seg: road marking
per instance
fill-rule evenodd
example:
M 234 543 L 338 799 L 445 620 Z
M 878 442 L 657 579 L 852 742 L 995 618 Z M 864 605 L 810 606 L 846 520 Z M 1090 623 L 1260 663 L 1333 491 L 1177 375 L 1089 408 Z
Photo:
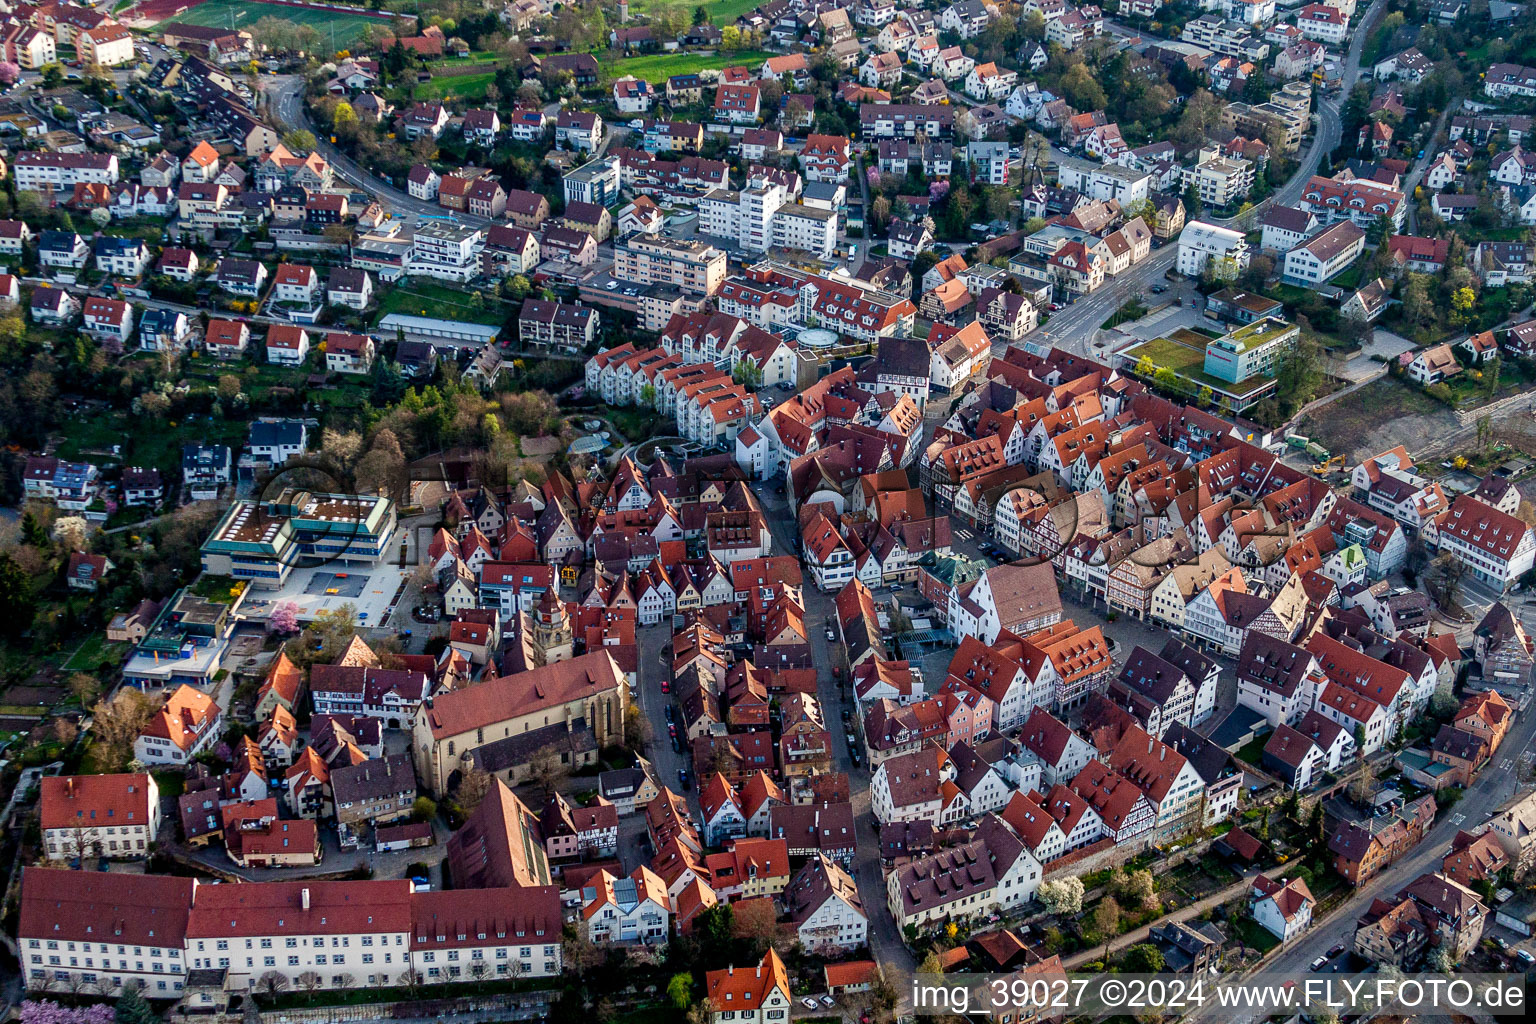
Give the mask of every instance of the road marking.
M 1466 817 L 1464 813 L 1455 813 L 1450 820 L 1451 824 L 1455 825 L 1459 825 Z

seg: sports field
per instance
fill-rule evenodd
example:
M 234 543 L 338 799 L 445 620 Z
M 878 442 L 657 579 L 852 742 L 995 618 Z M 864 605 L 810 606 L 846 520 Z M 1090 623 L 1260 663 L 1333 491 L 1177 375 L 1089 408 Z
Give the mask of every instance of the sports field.
M 735 19 L 741 15 L 753 10 L 762 4 L 762 0 L 714 0 L 703 5 L 710 16 L 711 22 L 719 27 L 734 23 Z M 684 2 L 680 0 L 632 0 L 630 7 L 632 15 L 640 15 L 658 6 L 681 6 L 691 16 L 694 9 L 701 4 Z
M 755 69 L 767 58 L 776 55 L 768 51 L 745 50 L 733 53 L 720 53 L 709 55 L 688 52 L 652 54 L 614 60 L 600 60 L 603 73 L 607 79 L 615 79 L 627 75 L 648 80 L 655 84 L 662 84 L 670 76 L 742 65 Z
M 388 27 L 388 20 L 362 13 L 354 14 L 338 11 L 241 0 L 206 0 L 178 14 L 167 14 L 164 21 L 208 27 L 235 28 L 248 28 L 261 18 L 269 16 L 287 20 L 297 24 L 308 24 L 320 31 L 326 47 L 330 48 L 333 32 L 335 48 L 346 48 L 360 35 L 364 27 L 371 24 Z

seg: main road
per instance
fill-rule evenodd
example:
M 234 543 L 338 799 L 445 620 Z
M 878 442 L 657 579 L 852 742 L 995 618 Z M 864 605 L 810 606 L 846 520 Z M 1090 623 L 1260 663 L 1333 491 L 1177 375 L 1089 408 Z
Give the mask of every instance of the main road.
M 1116 277 L 1113 282 L 1052 315 L 1049 321 L 1031 340 L 1083 355 L 1097 357 L 1092 345 L 1099 326 L 1127 301 L 1147 296 L 1149 287 L 1164 277 L 1176 260 L 1177 246 L 1171 241 L 1134 268 Z M 1341 141 L 1339 99 L 1330 96 L 1317 103 L 1315 136 L 1291 177 L 1273 194 L 1243 216 L 1256 216 L 1271 204 L 1292 205 L 1298 201 L 1309 179 L 1315 174 L 1323 155 L 1335 149 Z M 1361 19 L 1346 57 L 1339 97 L 1347 97 L 1357 79 L 1363 46 L 1385 0 L 1375 0 Z M 1211 219 L 1214 223 L 1229 226 L 1237 222 L 1237 217 Z
M 316 148 L 342 179 L 369 193 L 397 219 L 409 222 L 416 218 L 440 219 L 449 215 L 439 204 L 418 199 L 376 175 L 331 143 L 329 134 L 313 125 L 304 102 L 304 79 L 299 75 L 282 75 L 262 79 L 262 84 L 272 116 L 287 130 L 309 130 L 316 138 Z M 459 223 L 480 227 L 495 223 L 490 219 L 463 212 L 450 214 Z M 613 129 L 605 128 L 604 136 L 593 158 L 601 156 L 614 138 Z M 561 108 L 557 102 L 545 106 L 545 114 L 555 115 Z
M 1501 745 L 1502 755 L 1488 766 L 1449 813 L 1444 815 L 1411 852 L 1358 889 L 1354 895 L 1328 917 L 1314 923 L 1293 945 L 1273 957 L 1262 969 L 1266 975 L 1296 977 L 1306 972 L 1312 962 L 1339 942 L 1351 943 L 1356 920 L 1367 911 L 1374 899 L 1392 895 L 1423 874 L 1438 870 L 1457 831 L 1480 825 L 1519 792 L 1515 762 L 1528 748 L 1536 732 L 1536 712 L 1529 710 L 1519 713 L 1514 726 Z M 1232 1010 L 1210 1007 L 1191 1015 L 1190 1021 L 1201 1021 L 1225 1014 L 1224 1024 L 1244 1024 L 1241 1020 L 1232 1020 Z

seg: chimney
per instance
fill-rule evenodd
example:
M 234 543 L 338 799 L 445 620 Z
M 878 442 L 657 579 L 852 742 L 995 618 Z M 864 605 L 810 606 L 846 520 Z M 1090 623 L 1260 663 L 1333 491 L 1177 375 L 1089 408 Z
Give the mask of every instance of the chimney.
M 302 909 L 308 911 L 310 908 L 310 890 L 308 887 L 304 887 L 301 891 L 301 905 Z

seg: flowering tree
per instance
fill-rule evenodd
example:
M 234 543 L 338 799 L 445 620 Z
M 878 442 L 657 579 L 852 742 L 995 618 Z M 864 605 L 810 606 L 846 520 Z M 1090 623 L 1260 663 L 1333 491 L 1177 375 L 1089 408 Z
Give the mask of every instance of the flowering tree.
M 269 627 L 273 632 L 285 635 L 297 632 L 299 628 L 297 617 L 298 605 L 293 601 L 284 601 L 275 606 L 269 620 Z
M 12 61 L 0 61 L 0 85 L 10 85 L 15 83 L 19 78 L 21 69 L 18 64 Z
M 50 1000 L 27 1000 L 22 1003 L 20 1010 L 21 1024 L 113 1024 L 115 1017 L 113 1008 L 105 1004 L 96 1004 L 82 1008 L 68 1008 Z

